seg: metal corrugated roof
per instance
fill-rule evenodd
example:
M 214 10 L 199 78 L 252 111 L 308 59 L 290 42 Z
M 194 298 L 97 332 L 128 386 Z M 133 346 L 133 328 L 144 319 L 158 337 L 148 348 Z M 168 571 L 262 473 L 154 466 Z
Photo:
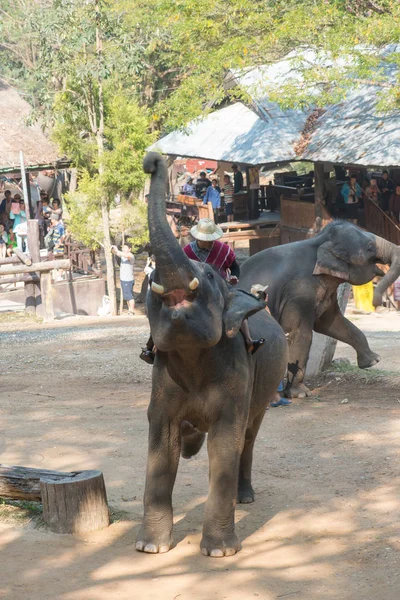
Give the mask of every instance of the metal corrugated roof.
M 164 137 L 154 144 L 150 149 L 159 151 L 165 154 L 188 157 L 199 157 L 212 160 L 237 162 L 245 164 L 261 164 L 292 160 L 297 157 L 292 146 L 298 138 L 308 115 L 292 119 L 264 121 L 253 111 L 240 102 L 227 107 L 214 112 L 204 118 L 194 121 L 188 125 L 187 132 L 175 131 Z
M 231 73 L 236 82 L 245 89 L 253 99 L 254 111 L 238 103 L 210 114 L 204 119 L 191 123 L 188 127 L 188 133 L 174 132 L 163 138 L 152 147 L 164 153 L 252 164 L 258 164 L 299 160 L 373 166 L 400 166 L 400 111 L 380 115 L 377 109 L 378 96 L 382 91 L 382 87 L 375 85 L 363 85 L 352 91 L 342 103 L 327 107 L 323 115 L 317 118 L 305 144 L 303 130 L 312 111 L 289 110 L 283 111 L 277 104 L 270 102 L 266 91 L 269 84 L 275 85 L 285 83 L 292 76 L 302 78 L 295 70 L 300 58 L 298 53 L 292 53 L 285 59 L 272 65 Z M 381 50 L 380 55 L 387 55 L 400 50 L 400 45 L 391 45 Z M 306 61 L 319 60 L 311 50 L 301 55 Z M 394 78 L 397 73 L 397 67 L 386 66 L 389 77 Z M 294 147 L 299 144 L 306 147 L 297 155 Z

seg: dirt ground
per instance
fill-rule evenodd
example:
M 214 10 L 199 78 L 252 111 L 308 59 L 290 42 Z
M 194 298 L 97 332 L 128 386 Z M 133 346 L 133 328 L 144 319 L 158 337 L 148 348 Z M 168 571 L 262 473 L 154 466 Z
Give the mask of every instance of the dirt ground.
M 38 324 L 5 324 L 0 335 L 0 417 L 2 433 L 0 440 L 0 463 L 61 470 L 102 469 L 115 521 L 108 529 L 81 537 L 53 534 L 31 521 L 0 520 L 1 573 L 0 578 L 0 598 L 10 600 L 163 600 L 250 599 L 255 597 L 264 600 L 398 600 L 400 592 L 400 491 L 399 487 L 400 417 L 400 314 L 352 315 L 352 319 L 368 334 L 372 348 L 383 355 L 379 368 L 389 372 L 361 378 L 355 370 L 344 366 L 344 372 L 332 371 L 321 381 L 312 398 L 297 401 L 290 407 L 268 410 L 256 447 L 254 470 L 255 504 L 237 506 L 237 529 L 244 547 L 236 556 L 224 559 L 203 558 L 199 550 L 204 504 L 207 494 L 207 458 L 205 449 L 191 461 L 181 461 L 174 494 L 176 547 L 165 555 L 146 555 L 134 551 L 134 539 L 142 514 L 147 432 L 146 408 L 149 400 L 151 368 L 137 359 L 139 347 L 146 339 L 148 328 L 144 317 L 101 322 L 88 319 L 45 328 Z M 339 344 L 337 355 L 356 360 L 352 349 Z

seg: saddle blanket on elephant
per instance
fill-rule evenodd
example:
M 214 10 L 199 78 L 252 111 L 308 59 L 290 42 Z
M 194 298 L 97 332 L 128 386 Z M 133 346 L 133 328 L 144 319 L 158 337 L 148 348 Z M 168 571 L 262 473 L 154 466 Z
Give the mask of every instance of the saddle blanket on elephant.
M 227 271 L 235 260 L 235 254 L 227 244 L 215 240 L 211 249 L 207 254 L 205 250 L 198 248 L 196 242 L 192 242 L 183 248 L 186 255 L 193 260 L 206 263 L 216 267 L 223 278 L 227 280 Z

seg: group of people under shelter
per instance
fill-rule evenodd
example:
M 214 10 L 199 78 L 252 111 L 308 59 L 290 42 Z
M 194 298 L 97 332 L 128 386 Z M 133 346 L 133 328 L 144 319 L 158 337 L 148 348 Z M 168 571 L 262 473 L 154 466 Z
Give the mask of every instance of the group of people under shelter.
M 10 257 L 16 247 L 22 252 L 29 252 L 28 241 L 28 228 L 29 210 L 21 194 L 17 193 L 13 195 L 11 189 L 5 189 L 4 197 L 0 202 L 0 258 Z M 65 229 L 62 217 L 63 213 L 60 199 L 54 198 L 51 203 L 46 191 L 40 190 L 40 199 L 37 203 L 34 212 L 34 218 L 38 220 L 39 224 L 40 246 L 52 252 L 55 257 L 64 256 L 64 249 Z
M 384 170 L 380 178 L 373 177 L 369 180 L 365 178 L 362 182 L 358 182 L 356 174 L 350 174 L 349 179 L 342 187 L 341 192 L 345 205 L 345 215 L 346 219 L 357 223 L 364 199 L 367 199 L 373 202 L 392 219 L 398 224 L 400 224 L 400 185 L 396 185 L 389 177 L 388 171 Z
M 243 174 L 235 163 L 231 168 L 233 172 L 233 183 L 230 175 L 224 174 L 224 182 L 222 188 L 218 185 L 217 179 L 210 180 L 204 171 L 200 172 L 200 176 L 194 184 L 194 177 L 190 176 L 182 187 L 182 194 L 189 196 L 196 197 L 205 204 L 211 203 L 213 210 L 215 223 L 218 223 L 219 211 L 223 203 L 228 223 L 233 221 L 233 195 L 243 190 L 244 186 Z

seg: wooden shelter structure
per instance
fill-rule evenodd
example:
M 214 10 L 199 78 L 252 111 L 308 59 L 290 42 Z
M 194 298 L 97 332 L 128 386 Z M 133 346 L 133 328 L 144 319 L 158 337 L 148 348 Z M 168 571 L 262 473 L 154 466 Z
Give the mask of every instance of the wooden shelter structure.
M 297 52 L 274 64 L 243 71 L 231 72 L 229 76 L 230 85 L 240 85 L 252 99 L 247 106 L 240 102 L 229 105 L 189 124 L 186 131 L 174 131 L 154 144 L 151 148 L 171 157 L 194 157 L 218 161 L 222 168 L 235 162 L 246 172 L 247 185 L 246 194 L 234 199 L 236 220 L 248 223 L 259 219 L 260 212 L 272 198 L 280 209 L 279 243 L 296 241 L 314 234 L 316 222 L 319 228 L 331 215 L 330 198 L 337 196 L 344 179 L 330 176 L 338 165 L 363 174 L 369 169 L 378 171 L 386 167 L 395 181 L 400 183 L 400 111 L 383 114 L 379 111 L 379 94 L 382 88 L 374 84 L 363 84 L 351 91 L 344 101 L 321 109 L 311 108 L 304 110 L 283 110 L 268 98 L 268 85 L 284 84 L 295 72 L 299 59 Z M 288 173 L 272 186 L 261 186 L 253 183 L 254 173 L 261 167 L 280 169 L 279 165 L 293 164 L 299 161 L 308 161 L 313 164 L 314 187 L 299 186 L 299 179 Z M 364 226 L 369 230 L 395 243 L 400 244 L 400 229 L 375 203 L 366 200 Z M 400 46 L 388 46 L 378 51 L 384 56 L 400 51 Z M 257 251 L 273 243 L 266 237 L 252 248 Z M 396 78 L 399 68 L 394 64 L 388 73 L 388 78 Z M 303 58 L 309 61 L 316 60 L 311 51 Z
M 16 90 L 0 79 L 0 174 L 19 172 L 20 168 L 20 151 L 24 151 L 25 170 L 30 171 L 35 171 L 55 168 L 60 169 L 69 167 L 69 161 L 64 157 L 60 157 L 56 147 L 44 133 L 39 122 L 28 126 L 27 121 L 31 113 L 31 106 L 19 94 Z

